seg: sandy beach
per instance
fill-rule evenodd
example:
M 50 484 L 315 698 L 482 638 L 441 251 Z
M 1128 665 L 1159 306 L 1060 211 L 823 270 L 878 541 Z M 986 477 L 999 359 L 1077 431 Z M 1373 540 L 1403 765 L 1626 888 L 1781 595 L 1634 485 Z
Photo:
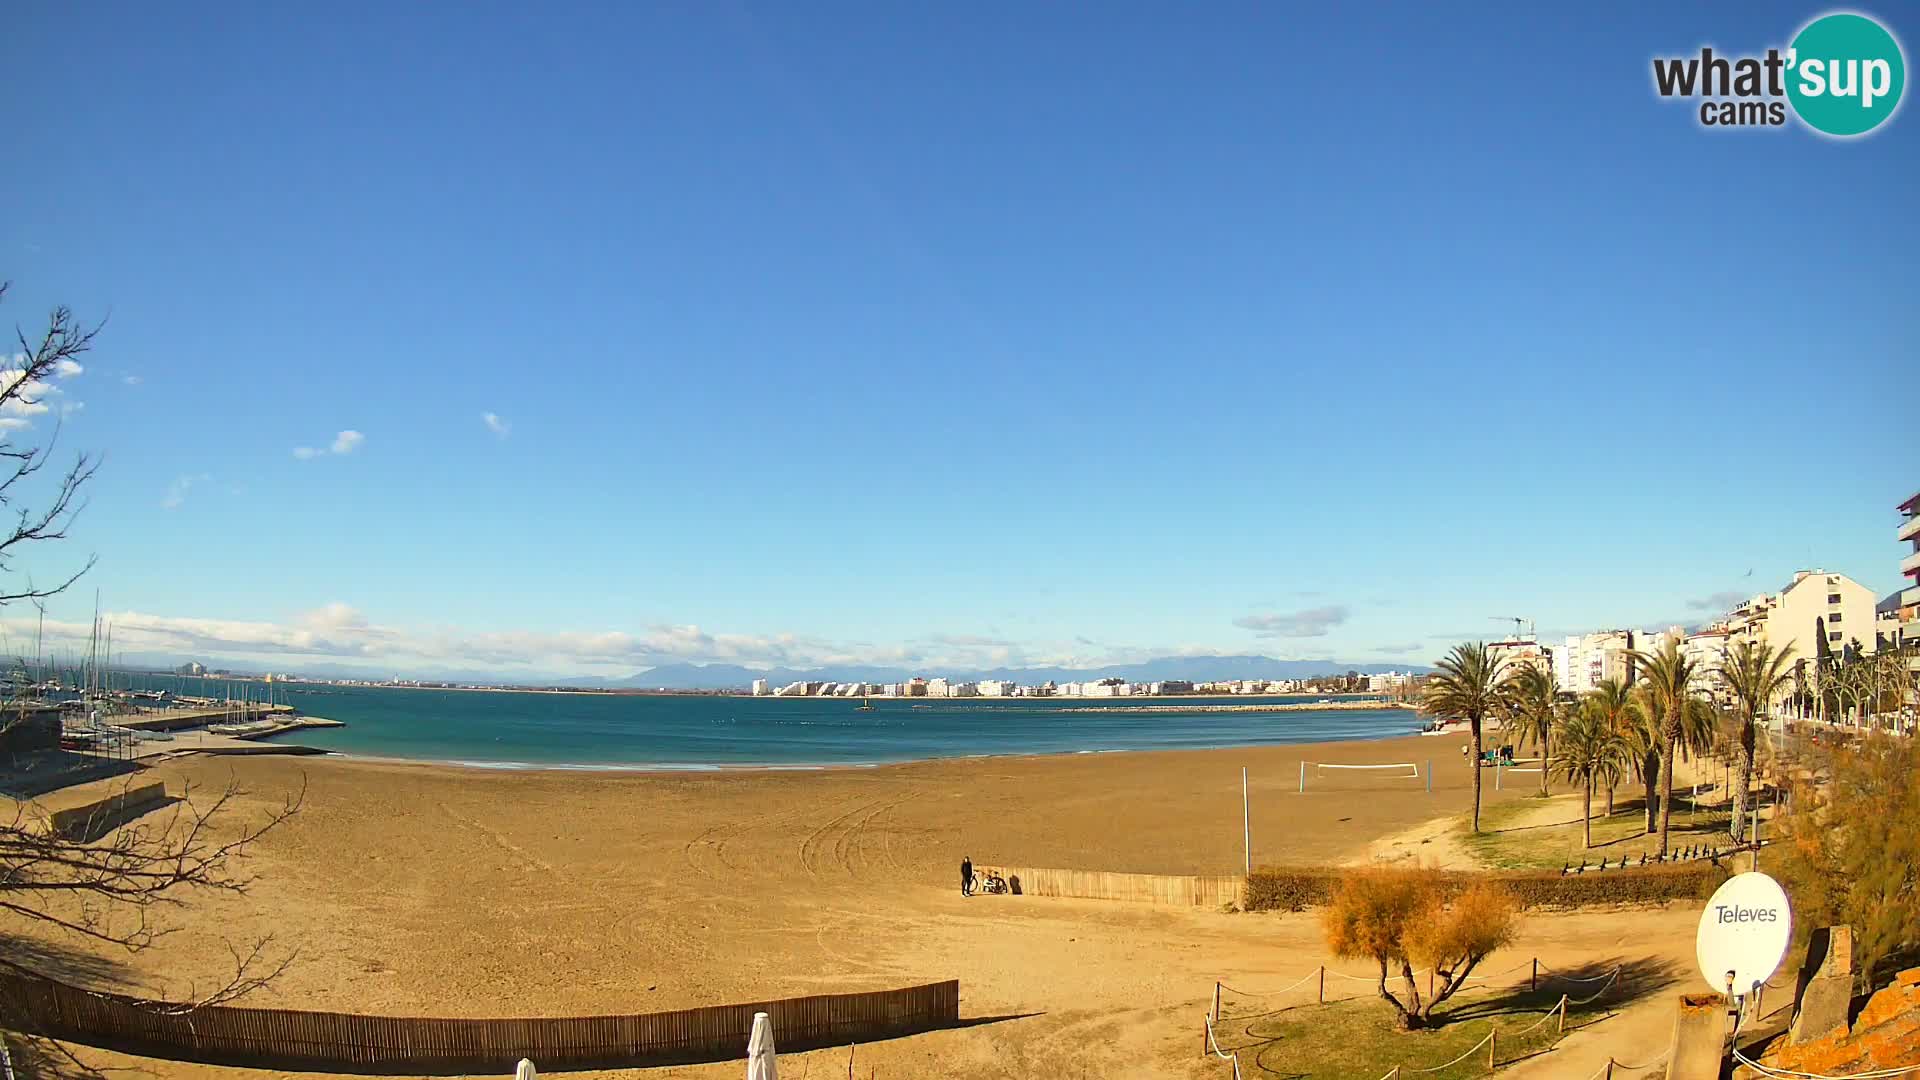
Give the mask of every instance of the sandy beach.
M 248 1003 L 403 1015 L 559 1015 L 661 1010 L 793 994 L 869 989 L 959 977 L 963 1017 L 1008 1019 L 860 1048 L 858 1060 L 885 1076 L 923 1076 L 927 1067 L 1018 1077 L 1218 1076 L 1196 1053 L 1197 1021 L 1217 979 L 1278 986 L 1325 960 L 1314 916 L 1228 913 L 1090 901 L 959 896 L 956 864 L 964 853 L 978 862 L 1161 873 L 1236 874 L 1242 864 L 1240 768 L 1249 769 L 1254 863 L 1337 863 L 1364 859 L 1383 836 L 1407 835 L 1466 810 L 1471 777 L 1455 737 L 1203 751 L 952 760 L 863 769 L 687 774 L 502 771 L 322 758 L 181 759 L 145 774 L 212 792 L 233 776 L 250 791 L 240 811 L 256 816 L 306 784 L 305 809 L 255 848 L 245 868 L 259 879 L 247 895 L 206 897 L 158 916 L 177 931 L 144 954 L 96 955 L 68 938 L 70 973 L 160 996 L 219 979 L 229 962 L 224 941 L 274 935 L 276 950 L 298 949 L 294 967 Z M 1513 957 L 1541 956 L 1563 966 L 1629 958 L 1673 967 L 1690 947 L 1695 912 L 1531 915 Z M 1299 762 L 1361 763 L 1432 759 L 1434 783 L 1362 772 L 1310 776 L 1308 794 L 1298 794 Z M 844 1068 L 845 1052 L 797 1058 L 794 1074 Z M 157 1077 L 244 1071 L 141 1061 Z M 735 1076 L 737 1064 L 652 1071 L 659 1076 Z M 1532 784 L 1490 789 L 1488 802 L 1514 799 Z M 96 1065 L 127 1064 L 115 1054 L 82 1051 Z

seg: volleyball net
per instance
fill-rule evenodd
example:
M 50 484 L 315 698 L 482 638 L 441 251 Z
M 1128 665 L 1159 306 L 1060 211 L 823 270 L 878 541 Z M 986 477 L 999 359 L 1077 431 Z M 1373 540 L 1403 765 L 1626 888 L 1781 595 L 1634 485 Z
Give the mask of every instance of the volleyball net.
M 1305 793 L 1310 790 L 1347 790 L 1386 789 L 1404 790 L 1430 784 L 1430 771 L 1427 765 L 1417 762 L 1389 763 L 1328 763 L 1301 761 L 1299 775 L 1299 793 Z

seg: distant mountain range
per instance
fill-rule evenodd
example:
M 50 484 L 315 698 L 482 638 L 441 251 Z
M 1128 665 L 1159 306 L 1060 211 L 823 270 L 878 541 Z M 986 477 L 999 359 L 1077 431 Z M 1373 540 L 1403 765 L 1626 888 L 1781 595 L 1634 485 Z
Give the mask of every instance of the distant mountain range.
M 740 689 L 763 677 L 774 687 L 797 681 L 894 683 L 918 676 L 943 675 L 951 681 L 1005 680 L 1027 685 L 1115 677 L 1131 682 L 1190 680 L 1295 679 L 1355 671 L 1365 674 L 1410 670 L 1421 673 L 1431 669 L 1422 665 L 1349 663 L 1334 661 L 1281 660 L 1263 656 L 1169 656 L 1131 664 L 1084 668 L 1044 667 L 956 671 L 880 667 L 778 668 L 764 670 L 729 664 L 678 664 L 656 667 L 619 680 L 564 680 L 565 685 L 679 689 Z

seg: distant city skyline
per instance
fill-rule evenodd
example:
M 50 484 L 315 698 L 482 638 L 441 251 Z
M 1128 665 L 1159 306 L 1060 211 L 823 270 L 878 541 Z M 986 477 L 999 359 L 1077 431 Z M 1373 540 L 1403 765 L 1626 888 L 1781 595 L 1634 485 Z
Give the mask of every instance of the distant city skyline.
M 9 131 L 35 162 L 10 174 L 0 237 L 1 316 L 29 333 L 53 303 L 108 323 L 95 348 L 0 432 L 106 456 L 69 540 L 15 553 L 7 578 L 48 583 L 98 553 L 94 571 L 47 610 L 49 634 L 74 648 L 101 597 L 121 652 L 397 673 L 460 670 L 618 676 L 671 663 L 979 669 L 1115 664 L 1186 653 L 1428 665 L 1455 641 L 1497 638 L 1520 616 L 1543 636 L 1700 622 L 1811 567 L 1847 574 L 1884 597 L 1900 584 L 1895 507 L 1916 485 L 1911 419 L 1920 260 L 1920 121 L 1908 110 L 1868 138 L 1840 143 L 1798 129 L 1713 133 L 1653 93 L 1648 58 L 1698 47 L 1764 51 L 1808 17 L 1804 5 L 1503 10 L 1495 63 L 1484 21 L 1408 4 L 1358 35 L 1337 12 L 1271 7 L 1019 9 L 1017 29 L 977 11 L 628 7 L 568 12 L 371 10 L 347 21 L 265 6 L 200 17 L 132 7 L 108 19 L 37 5 L 11 19 Z M 19 604 L 0 612 L 10 652 L 31 651 L 37 613 Z

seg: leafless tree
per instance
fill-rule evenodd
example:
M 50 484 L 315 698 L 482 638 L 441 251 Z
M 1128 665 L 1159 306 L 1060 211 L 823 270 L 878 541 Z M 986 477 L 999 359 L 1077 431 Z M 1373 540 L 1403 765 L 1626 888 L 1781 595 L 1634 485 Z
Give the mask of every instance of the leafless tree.
M 136 953 L 173 931 L 154 922 L 155 910 L 182 905 L 197 892 L 245 893 L 255 880 L 236 865 L 249 845 L 299 811 L 304 788 L 260 820 L 234 829 L 235 801 L 249 794 L 231 781 L 212 799 L 198 799 L 191 788 L 164 813 L 103 831 L 88 824 L 56 831 L 20 802 L 9 820 L 0 823 L 0 909 L 43 929 L 64 932 L 95 943 Z M 186 986 L 175 1007 L 194 1008 L 223 1003 L 266 985 L 292 962 L 293 952 L 271 961 L 271 937 L 241 947 L 228 943 L 233 962 L 232 976 L 212 988 Z M 32 969 L 0 955 L 0 966 L 23 970 Z
M 79 455 L 37 510 L 28 498 L 38 475 L 52 460 L 58 441 L 58 426 L 44 445 L 15 443 L 8 417 L 42 405 L 52 379 L 89 350 L 102 325 L 83 326 L 66 306 L 51 311 L 44 332 L 32 340 L 24 330 L 16 329 L 19 356 L 12 364 L 0 365 L 0 508 L 12 515 L 11 528 L 0 527 L 0 574 L 10 574 L 14 560 L 31 544 L 64 539 L 71 524 L 84 505 L 79 493 L 95 474 L 99 459 L 85 454 Z M 91 556 L 79 568 L 49 587 L 37 587 L 29 577 L 22 585 L 0 584 L 0 606 L 23 600 L 36 601 L 60 594 L 94 566 Z M 0 302 L 4 301 L 10 283 L 0 282 Z
M 64 935 L 95 947 L 139 952 L 169 932 L 151 917 L 160 909 L 183 904 L 196 894 L 246 892 L 253 879 L 238 865 L 248 846 L 299 811 L 305 787 L 257 821 L 246 822 L 236 801 L 248 794 L 231 780 L 215 797 L 198 797 L 191 788 L 166 811 L 131 823 L 98 822 L 104 829 L 55 830 L 30 804 L 16 802 L 10 815 L 0 811 L 0 916 L 27 934 Z M 18 356 L 0 362 L 0 509 L 0 607 L 23 600 L 37 606 L 73 585 L 95 564 L 93 559 L 41 586 L 15 568 L 22 555 L 62 541 L 84 504 L 82 493 L 98 467 L 98 458 L 81 453 L 56 481 L 42 475 L 54 458 L 58 428 L 42 444 L 19 434 L 31 429 L 27 419 L 52 412 L 43 406 L 55 379 L 73 371 L 78 357 L 89 351 L 102 325 L 85 325 L 63 306 L 52 309 L 42 334 L 16 330 Z M 294 959 L 267 939 L 239 946 L 229 942 L 233 973 L 216 985 L 183 987 L 167 1008 L 193 1009 L 223 1003 L 268 984 Z M 26 950 L 0 948 L 0 968 L 34 973 Z M 0 736 L 21 722 L 27 710 L 0 709 Z

